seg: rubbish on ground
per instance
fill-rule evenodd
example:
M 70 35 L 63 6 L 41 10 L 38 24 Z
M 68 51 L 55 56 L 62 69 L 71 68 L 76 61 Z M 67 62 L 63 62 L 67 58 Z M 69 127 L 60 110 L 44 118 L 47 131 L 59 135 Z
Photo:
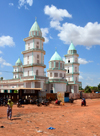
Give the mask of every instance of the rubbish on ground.
M 39 133 L 43 133 L 43 131 L 41 130 L 36 131 Z
M 47 128 L 51 130 L 56 129 L 52 127 L 51 127 Z
M 4 126 L 0 126 L 0 128 L 4 128 Z

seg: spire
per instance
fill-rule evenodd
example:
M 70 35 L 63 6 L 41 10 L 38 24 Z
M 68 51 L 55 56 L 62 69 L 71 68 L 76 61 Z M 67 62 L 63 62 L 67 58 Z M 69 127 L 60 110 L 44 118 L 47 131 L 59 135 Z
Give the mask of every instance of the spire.
M 35 21 L 37 22 L 37 17 L 35 17 Z
M 72 42 L 71 43 L 68 50 L 68 54 L 73 54 L 78 52 L 76 50 L 75 47 Z
M 53 56 L 51 57 L 50 61 L 54 60 L 58 60 L 63 61 L 59 54 L 57 53 L 57 49 L 55 47 L 55 52 Z
M 17 60 L 15 65 L 19 66 L 22 65 L 22 62 L 19 56 L 18 60 Z
M 31 31 L 41 31 L 39 26 L 37 22 L 37 18 L 35 16 L 35 21 L 30 30 Z

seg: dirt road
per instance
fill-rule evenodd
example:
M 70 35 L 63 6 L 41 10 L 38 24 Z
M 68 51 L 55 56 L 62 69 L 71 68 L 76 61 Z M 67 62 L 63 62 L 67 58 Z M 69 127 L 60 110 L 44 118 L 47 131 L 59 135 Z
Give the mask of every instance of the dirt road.
M 88 99 L 87 102 L 87 106 L 85 107 L 81 107 L 81 100 L 75 100 L 73 104 L 67 103 L 62 106 L 56 106 L 52 104 L 46 107 L 44 106 L 38 107 L 35 105 L 23 105 L 24 107 L 19 108 L 18 109 L 16 105 L 13 106 L 13 114 L 12 121 L 6 119 L 6 111 L 7 107 L 0 107 L 0 126 L 4 126 L 4 128 L 0 128 L 0 136 L 100 136 L 100 99 Z M 54 127 L 56 129 L 52 130 L 46 129 L 50 127 Z

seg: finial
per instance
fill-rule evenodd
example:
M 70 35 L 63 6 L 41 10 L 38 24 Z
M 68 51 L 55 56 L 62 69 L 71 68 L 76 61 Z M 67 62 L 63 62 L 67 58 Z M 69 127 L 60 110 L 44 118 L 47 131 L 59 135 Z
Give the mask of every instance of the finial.
M 55 51 L 57 51 L 57 47 L 55 47 Z
M 35 17 L 35 21 L 37 21 L 37 17 Z

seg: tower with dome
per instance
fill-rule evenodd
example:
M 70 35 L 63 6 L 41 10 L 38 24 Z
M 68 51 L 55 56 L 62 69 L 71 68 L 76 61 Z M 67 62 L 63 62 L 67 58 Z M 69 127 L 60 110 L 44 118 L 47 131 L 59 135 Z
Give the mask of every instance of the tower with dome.
M 79 55 L 77 54 L 77 50 L 76 50 L 74 45 L 72 44 L 74 43 L 71 43 L 68 50 L 67 54 L 65 56 L 65 62 L 66 76 L 66 80 L 68 81 L 66 90 L 67 90 L 73 93 L 77 93 L 79 88 L 79 85 L 82 83 L 80 82 L 79 81 L 79 67 L 80 63 L 79 65 L 78 60 Z
M 49 91 L 53 93 L 57 93 L 57 92 L 61 91 L 65 92 L 66 90 L 66 86 L 67 82 L 66 77 L 66 71 L 64 67 L 64 62 L 60 56 L 57 52 L 56 50 L 55 52 L 51 58 L 49 62 L 49 69 L 47 71 L 48 75 L 47 73 L 49 80 Z

